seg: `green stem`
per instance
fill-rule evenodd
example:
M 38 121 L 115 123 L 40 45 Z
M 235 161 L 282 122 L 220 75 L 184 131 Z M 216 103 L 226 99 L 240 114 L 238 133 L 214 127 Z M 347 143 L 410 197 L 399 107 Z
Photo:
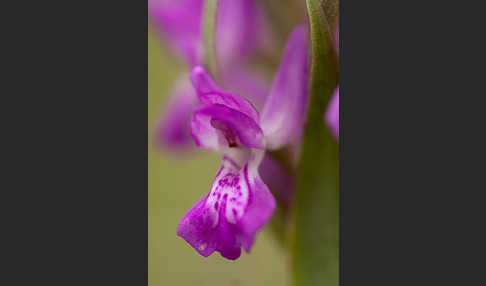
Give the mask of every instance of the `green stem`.
M 219 0 L 206 0 L 204 5 L 203 24 L 203 38 L 205 58 L 205 63 L 208 70 L 213 76 L 216 79 L 218 79 L 219 71 L 217 60 L 215 42 L 216 27 L 218 4 Z
M 337 0 L 335 5 L 324 0 L 322 7 L 319 0 L 306 0 L 309 19 L 312 54 L 310 95 L 307 122 L 302 145 L 302 150 L 298 175 L 298 189 L 296 196 L 294 215 L 294 226 L 292 246 L 293 278 L 293 285 L 298 286 L 338 286 L 339 260 L 339 180 L 338 167 L 339 163 L 338 144 L 324 124 L 323 117 L 332 94 L 337 85 L 338 73 L 337 55 L 333 49 L 333 29 L 331 24 L 336 22 L 337 12 L 331 16 L 326 13 L 324 3 L 330 7 L 337 7 Z

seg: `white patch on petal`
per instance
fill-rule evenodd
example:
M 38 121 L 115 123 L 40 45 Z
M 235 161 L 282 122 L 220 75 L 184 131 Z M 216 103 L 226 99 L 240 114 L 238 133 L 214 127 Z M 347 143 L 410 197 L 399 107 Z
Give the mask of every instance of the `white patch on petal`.
M 228 200 L 226 206 L 225 214 L 227 219 L 229 223 L 235 223 L 243 216 L 248 200 L 250 190 L 248 188 L 244 174 L 244 172 L 239 172 L 238 177 L 239 178 L 237 187 L 232 189 L 233 192 L 228 196 Z M 247 170 L 247 166 L 245 166 L 243 170 Z
M 237 156 L 230 157 L 225 155 L 223 158 L 223 166 L 213 182 L 212 188 L 208 198 L 206 201 L 206 206 L 208 210 L 208 215 L 213 221 L 213 228 L 217 226 L 219 222 L 219 218 L 220 214 L 224 214 L 227 221 L 234 224 L 244 215 L 244 212 L 247 205 L 250 192 L 245 174 L 248 168 L 245 161 L 247 161 L 248 157 L 244 160 L 245 154 L 242 153 Z M 240 164 L 246 164 L 243 168 Z
M 191 133 L 196 142 L 197 145 L 203 148 L 206 148 L 210 150 L 217 151 L 219 148 L 219 137 L 215 129 L 211 127 L 210 122 L 211 117 L 204 115 L 196 113 L 194 114 L 194 118 L 191 122 Z

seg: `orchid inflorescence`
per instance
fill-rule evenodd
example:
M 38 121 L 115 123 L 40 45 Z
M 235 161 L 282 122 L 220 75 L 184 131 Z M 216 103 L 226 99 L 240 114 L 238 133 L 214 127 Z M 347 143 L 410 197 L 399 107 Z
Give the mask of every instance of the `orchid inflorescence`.
M 156 123 L 154 131 L 154 143 L 169 149 L 188 149 L 194 146 L 221 153 L 221 166 L 208 193 L 188 211 L 179 223 L 177 234 L 185 240 L 200 254 L 206 257 L 217 251 L 225 258 L 235 260 L 241 255 L 241 246 L 246 252 L 250 251 L 257 233 L 271 218 L 278 204 L 289 206 L 295 189 L 291 171 L 298 163 L 298 155 L 306 119 L 309 99 L 310 49 L 307 29 L 303 25 L 294 28 L 287 40 L 279 66 L 270 85 L 260 72 L 249 64 L 251 56 L 271 45 L 272 31 L 260 6 L 254 0 L 219 0 L 215 32 L 215 47 L 219 70 L 217 79 L 209 73 L 205 64 L 202 34 L 202 19 L 204 0 L 187 0 L 157 1 L 149 1 L 150 18 L 157 31 L 175 53 L 183 59 L 190 71 L 178 81 L 172 93 L 172 99 L 163 115 Z M 329 105 L 324 121 L 336 139 L 339 135 L 339 89 L 337 89 Z M 287 162 L 275 154 L 279 153 L 286 153 Z

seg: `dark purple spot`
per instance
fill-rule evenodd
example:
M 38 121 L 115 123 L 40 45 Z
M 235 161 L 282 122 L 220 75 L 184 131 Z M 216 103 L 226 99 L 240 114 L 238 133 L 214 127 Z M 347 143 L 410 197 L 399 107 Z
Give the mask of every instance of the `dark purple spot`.
M 225 123 L 217 119 L 212 118 L 210 122 L 210 123 L 214 128 L 219 130 L 224 136 L 228 143 L 229 148 L 230 147 L 236 147 L 238 146 L 237 141 L 237 136 L 235 132 Z
M 214 206 L 214 209 L 217 210 L 218 210 L 219 203 L 217 201 Z
M 232 211 L 235 217 L 236 217 L 238 212 L 237 211 L 234 207 L 232 210 Z
M 226 200 L 228 196 L 227 192 L 225 195 L 224 193 L 223 199 Z

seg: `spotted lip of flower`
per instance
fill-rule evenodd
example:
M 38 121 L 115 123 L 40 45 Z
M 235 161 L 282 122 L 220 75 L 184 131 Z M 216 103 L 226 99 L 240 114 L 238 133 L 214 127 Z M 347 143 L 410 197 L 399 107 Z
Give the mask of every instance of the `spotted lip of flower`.
M 215 251 L 219 251 L 224 258 L 237 259 L 241 253 L 241 247 L 249 253 L 257 231 L 265 225 L 272 215 L 276 204 L 274 198 L 258 173 L 259 166 L 265 154 L 265 149 L 276 149 L 298 138 L 300 132 L 298 127 L 303 125 L 307 101 L 307 46 L 305 29 L 301 27 L 293 32 L 288 42 L 282 62 L 264 107 L 261 118 L 255 107 L 246 99 L 226 91 L 219 87 L 202 67 L 195 67 L 190 75 L 191 80 L 201 103 L 201 107 L 195 110 L 191 124 L 191 134 L 198 147 L 220 152 L 223 154 L 222 165 L 214 180 L 209 194 L 202 198 L 184 217 L 179 224 L 177 233 L 203 256 L 207 257 Z
M 244 166 L 227 156 L 223 157 L 221 168 L 216 176 L 210 192 L 192 208 L 180 222 L 177 234 L 182 237 L 203 256 L 207 257 L 215 251 L 219 251 L 223 257 L 234 260 L 240 257 L 242 245 L 246 252 L 250 251 L 256 233 L 270 218 L 275 208 L 275 201 L 267 187 L 260 178 L 257 171 L 259 157 L 252 154 L 247 154 L 252 156 Z
M 242 97 L 227 92 L 218 87 L 202 67 L 196 67 L 191 74 L 191 78 L 203 106 L 195 110 L 191 126 L 191 132 L 195 142 L 200 147 L 223 153 L 222 165 L 214 181 L 210 192 L 188 212 L 179 224 L 178 235 L 182 237 L 202 255 L 206 257 L 218 250 L 224 258 L 235 259 L 241 255 L 241 246 L 249 253 L 256 233 L 270 218 L 275 208 L 275 200 L 258 174 L 258 167 L 264 155 L 264 141 L 263 132 L 258 123 L 259 119 L 258 113 L 251 103 Z

